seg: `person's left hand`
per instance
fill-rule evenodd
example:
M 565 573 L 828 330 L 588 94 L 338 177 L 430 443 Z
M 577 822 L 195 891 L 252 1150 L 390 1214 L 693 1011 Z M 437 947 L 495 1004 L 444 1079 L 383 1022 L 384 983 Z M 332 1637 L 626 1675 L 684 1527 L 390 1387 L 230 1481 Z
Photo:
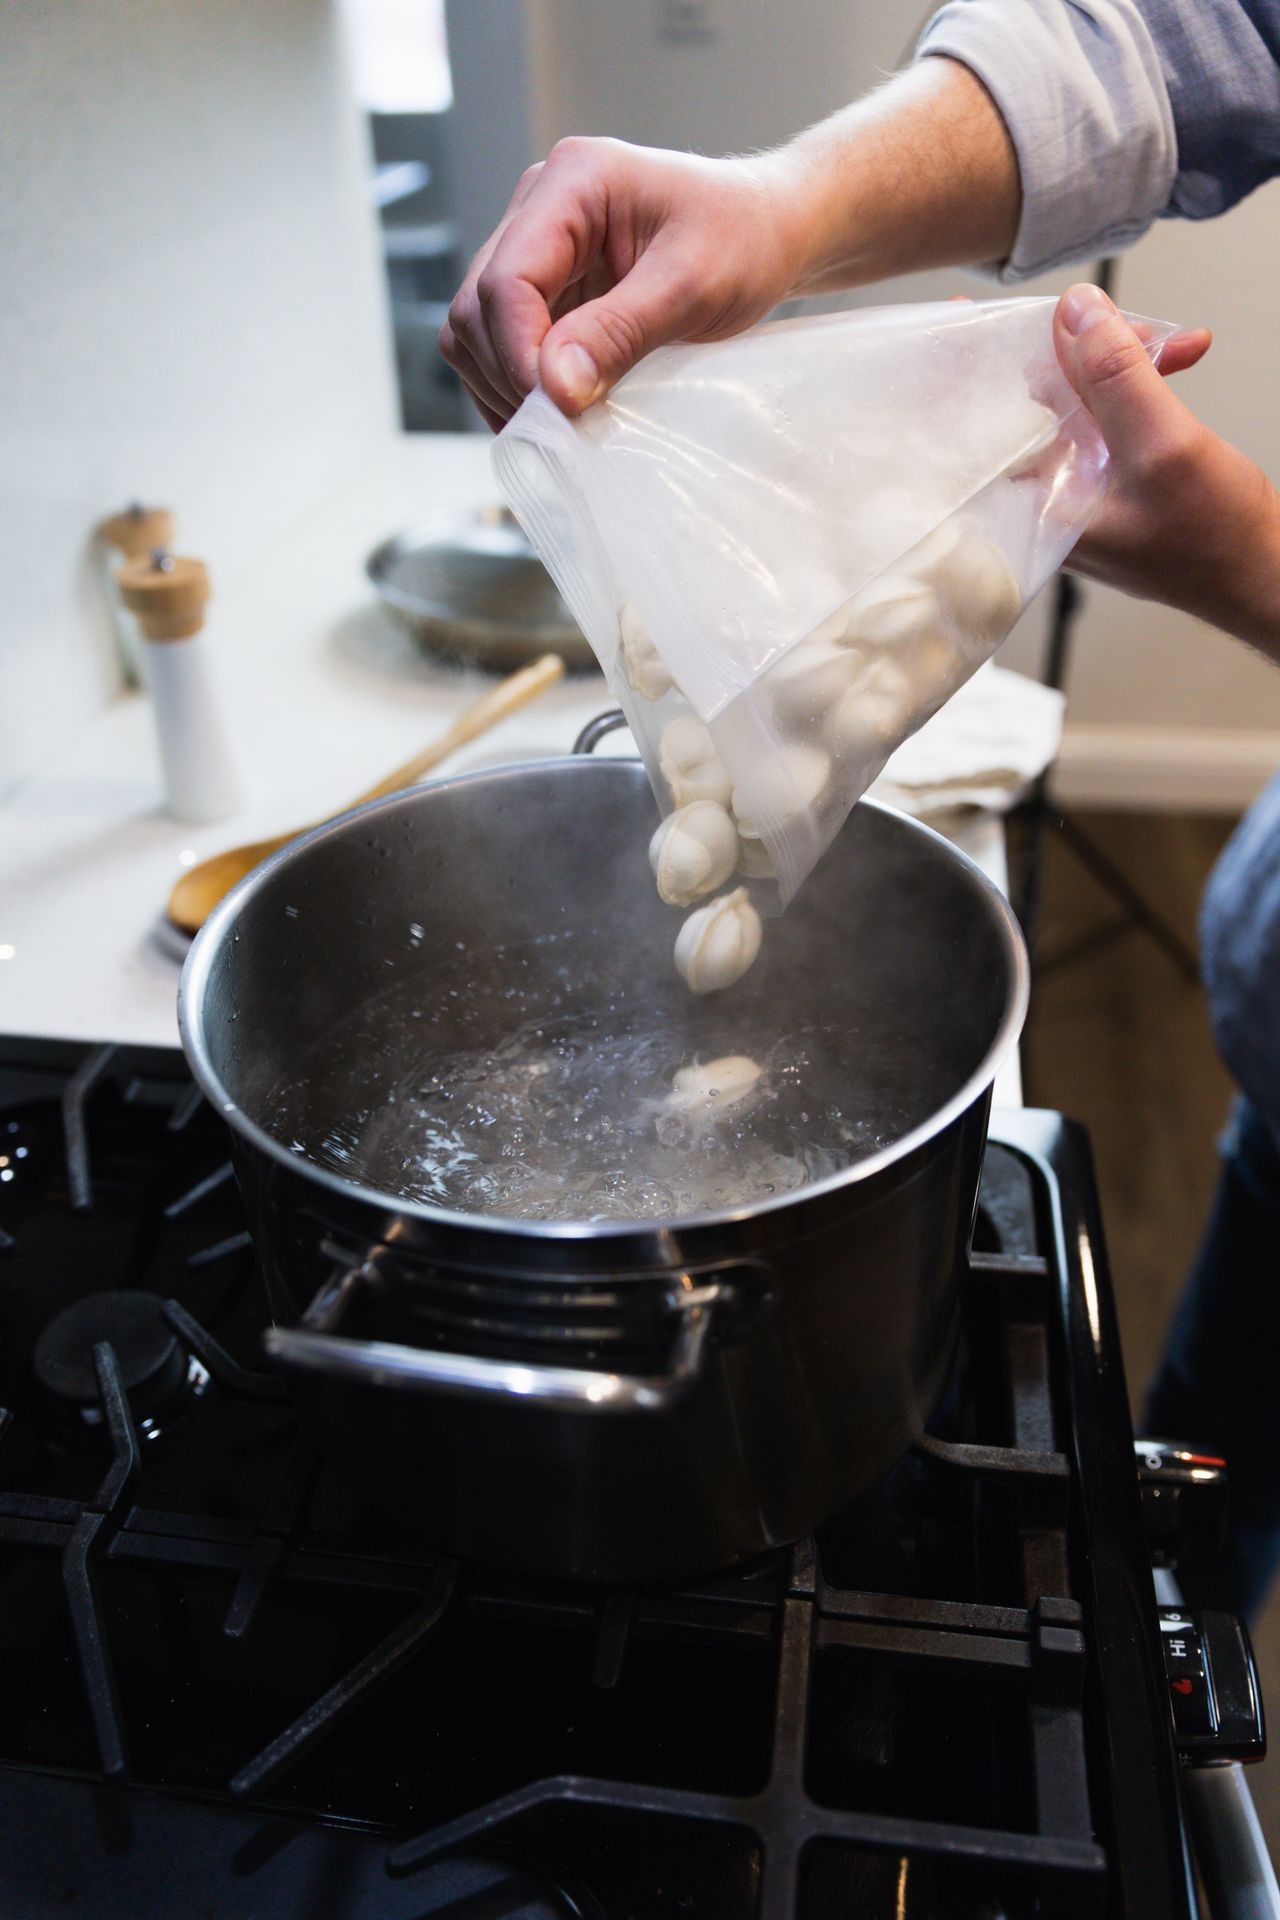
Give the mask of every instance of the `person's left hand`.
M 1113 462 L 1108 495 L 1067 563 L 1070 569 L 1132 594 L 1184 609 L 1280 658 L 1280 495 L 1254 461 L 1207 428 L 1169 389 L 1163 377 L 1199 362 L 1212 342 L 1207 329 L 1178 333 L 1164 346 L 1157 372 L 1137 334 L 1100 289 L 1084 283 L 1063 294 L 1055 316 L 1055 343 L 1061 367 L 1103 433 Z

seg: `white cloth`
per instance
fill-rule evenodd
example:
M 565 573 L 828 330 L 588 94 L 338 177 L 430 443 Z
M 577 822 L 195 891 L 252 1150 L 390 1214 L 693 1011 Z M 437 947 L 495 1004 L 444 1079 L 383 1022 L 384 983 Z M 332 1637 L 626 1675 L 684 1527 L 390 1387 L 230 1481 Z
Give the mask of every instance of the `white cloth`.
M 1065 701 L 1063 695 L 1021 675 L 989 663 L 983 667 L 922 727 L 894 753 L 870 791 L 874 795 L 919 816 L 970 807 L 1007 811 L 1056 757 L 1061 739 Z

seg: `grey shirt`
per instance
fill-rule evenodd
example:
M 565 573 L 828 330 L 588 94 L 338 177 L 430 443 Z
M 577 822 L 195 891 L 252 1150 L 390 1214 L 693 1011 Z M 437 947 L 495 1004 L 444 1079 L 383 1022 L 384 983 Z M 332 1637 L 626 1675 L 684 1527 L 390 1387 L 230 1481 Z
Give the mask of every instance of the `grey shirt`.
M 1023 209 L 1015 246 L 1000 275 L 1011 281 L 1128 246 L 1160 215 L 1202 218 L 1222 212 L 1280 169 L 1280 0 L 1016 0 L 950 0 L 929 23 L 918 47 L 921 55 L 949 55 L 971 68 L 994 98 L 1014 141 L 1023 185 Z

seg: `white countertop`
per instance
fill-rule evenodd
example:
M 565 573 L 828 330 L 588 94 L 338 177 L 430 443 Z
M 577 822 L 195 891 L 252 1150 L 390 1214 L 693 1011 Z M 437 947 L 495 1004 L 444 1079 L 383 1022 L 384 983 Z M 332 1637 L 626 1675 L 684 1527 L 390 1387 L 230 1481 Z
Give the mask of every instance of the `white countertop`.
M 244 811 L 199 828 L 174 822 L 163 811 L 150 705 L 142 695 L 124 695 L 97 715 L 0 809 L 0 1033 L 175 1044 L 178 963 L 158 947 L 152 933 L 180 868 L 221 849 L 329 815 L 431 740 L 490 683 L 483 675 L 436 663 L 380 608 L 363 573 L 364 557 L 383 537 L 436 513 L 494 499 L 485 436 L 405 436 L 351 481 L 332 502 L 225 596 L 217 595 L 216 555 L 209 635 L 247 793 Z M 455 758 L 453 769 L 567 752 L 582 723 L 609 703 L 602 678 L 574 675 Z M 954 836 L 999 885 L 1005 884 L 1004 831 L 997 817 L 973 813 Z M 997 1083 L 998 1101 L 1019 1100 L 1016 1058 Z M 601 749 L 628 751 L 624 734 Z

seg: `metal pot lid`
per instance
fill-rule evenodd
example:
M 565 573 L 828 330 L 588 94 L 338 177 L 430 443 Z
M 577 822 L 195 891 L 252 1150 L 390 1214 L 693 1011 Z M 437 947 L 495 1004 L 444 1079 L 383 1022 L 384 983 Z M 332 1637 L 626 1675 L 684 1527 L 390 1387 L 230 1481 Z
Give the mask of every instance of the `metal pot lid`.
M 440 516 L 386 540 L 368 558 L 365 569 L 383 601 L 427 647 L 488 666 L 508 668 L 549 650 L 560 652 L 570 667 L 594 668 L 596 659 L 562 598 L 515 518 L 503 507 L 492 505 Z

